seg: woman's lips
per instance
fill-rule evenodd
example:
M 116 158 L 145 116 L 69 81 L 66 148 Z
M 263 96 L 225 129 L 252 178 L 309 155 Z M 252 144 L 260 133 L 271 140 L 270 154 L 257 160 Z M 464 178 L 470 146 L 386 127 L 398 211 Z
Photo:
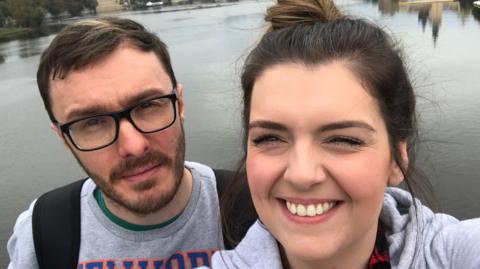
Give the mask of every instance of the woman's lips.
M 297 199 L 290 199 L 286 200 L 282 199 L 278 199 L 280 205 L 283 213 L 290 220 L 296 223 L 304 224 L 325 222 L 334 216 L 339 208 L 342 204 L 342 201 L 337 200 L 333 200 L 305 201 L 301 201 L 301 202 Z

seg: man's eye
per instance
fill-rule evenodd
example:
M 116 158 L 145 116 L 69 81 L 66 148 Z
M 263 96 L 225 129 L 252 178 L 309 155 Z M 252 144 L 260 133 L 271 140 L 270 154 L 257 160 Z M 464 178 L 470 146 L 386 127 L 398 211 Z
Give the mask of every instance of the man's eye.
M 92 117 L 94 118 L 89 118 L 79 122 L 73 126 L 75 129 L 85 131 L 92 131 L 97 130 L 104 127 L 108 125 L 108 118 L 106 117 Z
M 155 111 L 159 109 L 161 109 L 165 107 L 169 100 L 163 98 L 161 99 L 157 99 L 145 102 L 138 105 L 135 110 L 138 112 L 145 111 L 149 111 L 153 110 Z
M 97 118 L 90 118 L 92 119 L 88 119 L 84 121 L 83 126 L 86 127 L 90 127 L 95 126 L 101 124 L 101 120 Z
M 153 101 L 149 101 L 151 102 L 146 102 L 139 105 L 138 108 L 138 109 L 142 110 L 147 109 L 153 106 L 155 106 L 155 102 Z

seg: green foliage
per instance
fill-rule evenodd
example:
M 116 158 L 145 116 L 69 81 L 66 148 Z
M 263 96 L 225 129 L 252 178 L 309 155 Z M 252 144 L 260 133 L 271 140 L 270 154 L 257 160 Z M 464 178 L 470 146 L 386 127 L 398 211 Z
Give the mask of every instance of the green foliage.
M 46 9 L 51 15 L 55 17 L 59 15 L 64 11 L 65 11 L 65 1 L 63 0 L 43 0 L 41 3 L 42 7 Z
M 95 14 L 96 12 L 96 8 L 98 5 L 98 1 L 96 0 L 83 0 L 83 4 L 85 8 L 94 12 Z
M 480 8 L 475 8 L 475 6 L 472 10 L 472 15 L 476 20 L 480 22 Z
M 135 9 L 144 9 L 147 2 L 151 1 L 152 2 L 161 1 L 159 0 L 130 0 L 130 2 L 131 6 Z M 163 0 L 164 2 L 166 1 L 164 0 Z
M 80 0 L 65 0 L 65 2 L 66 10 L 73 16 L 80 16 L 82 13 L 84 7 L 82 1 Z
M 10 15 L 10 13 L 8 9 L 7 5 L 5 1 L 0 1 L 0 27 L 4 27 L 6 25 L 6 21 L 7 19 Z
M 9 16 L 11 15 L 8 8 L 6 1 L 0 1 L 0 13 L 4 14 L 5 16 Z
M 37 6 L 38 7 L 34 7 L 29 17 L 28 18 L 28 25 L 26 26 L 33 27 L 37 27 L 43 24 L 45 16 L 43 9 L 41 7 Z
M 6 4 L 11 15 L 11 16 L 15 21 L 18 26 L 29 27 L 35 27 L 39 26 L 43 22 L 44 16 L 43 11 L 39 5 L 37 1 L 31 0 L 6 0 Z
M 54 17 L 59 16 L 62 12 L 66 11 L 73 16 L 78 16 L 82 15 L 82 10 L 87 9 L 96 13 L 96 8 L 98 5 L 98 0 L 0 0 L 0 27 L 4 26 L 10 16 L 16 26 L 33 27 L 39 26 L 43 23 L 45 16 L 44 12 L 48 12 Z

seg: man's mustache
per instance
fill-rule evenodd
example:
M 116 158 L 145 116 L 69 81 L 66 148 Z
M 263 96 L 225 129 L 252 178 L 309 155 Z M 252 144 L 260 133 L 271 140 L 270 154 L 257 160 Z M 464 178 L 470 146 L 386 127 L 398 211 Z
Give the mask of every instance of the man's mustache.
M 157 165 L 158 164 L 169 164 L 173 161 L 169 157 L 162 153 L 158 151 L 150 150 L 143 155 L 139 157 L 134 157 L 124 160 L 117 165 L 113 168 L 110 174 L 110 181 L 113 182 L 120 180 L 123 176 L 123 175 L 131 170 L 153 164 Z

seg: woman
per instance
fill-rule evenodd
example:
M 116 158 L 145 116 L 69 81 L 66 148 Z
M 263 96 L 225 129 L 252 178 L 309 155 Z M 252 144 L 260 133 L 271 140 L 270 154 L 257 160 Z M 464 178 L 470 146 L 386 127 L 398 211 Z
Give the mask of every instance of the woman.
M 414 194 L 392 187 L 404 182 L 411 189 L 416 185 L 411 151 L 416 130 L 414 93 L 403 63 L 391 39 L 382 29 L 368 22 L 343 16 L 328 0 L 281 0 L 267 11 L 266 20 L 271 23 L 271 27 L 247 57 L 242 77 L 244 96 L 244 124 L 246 132 L 246 172 L 253 203 L 260 219 L 249 230 L 246 236 L 234 250 L 216 253 L 211 261 L 214 268 L 480 268 L 480 220 L 460 221 L 448 215 L 436 214 L 413 198 Z

